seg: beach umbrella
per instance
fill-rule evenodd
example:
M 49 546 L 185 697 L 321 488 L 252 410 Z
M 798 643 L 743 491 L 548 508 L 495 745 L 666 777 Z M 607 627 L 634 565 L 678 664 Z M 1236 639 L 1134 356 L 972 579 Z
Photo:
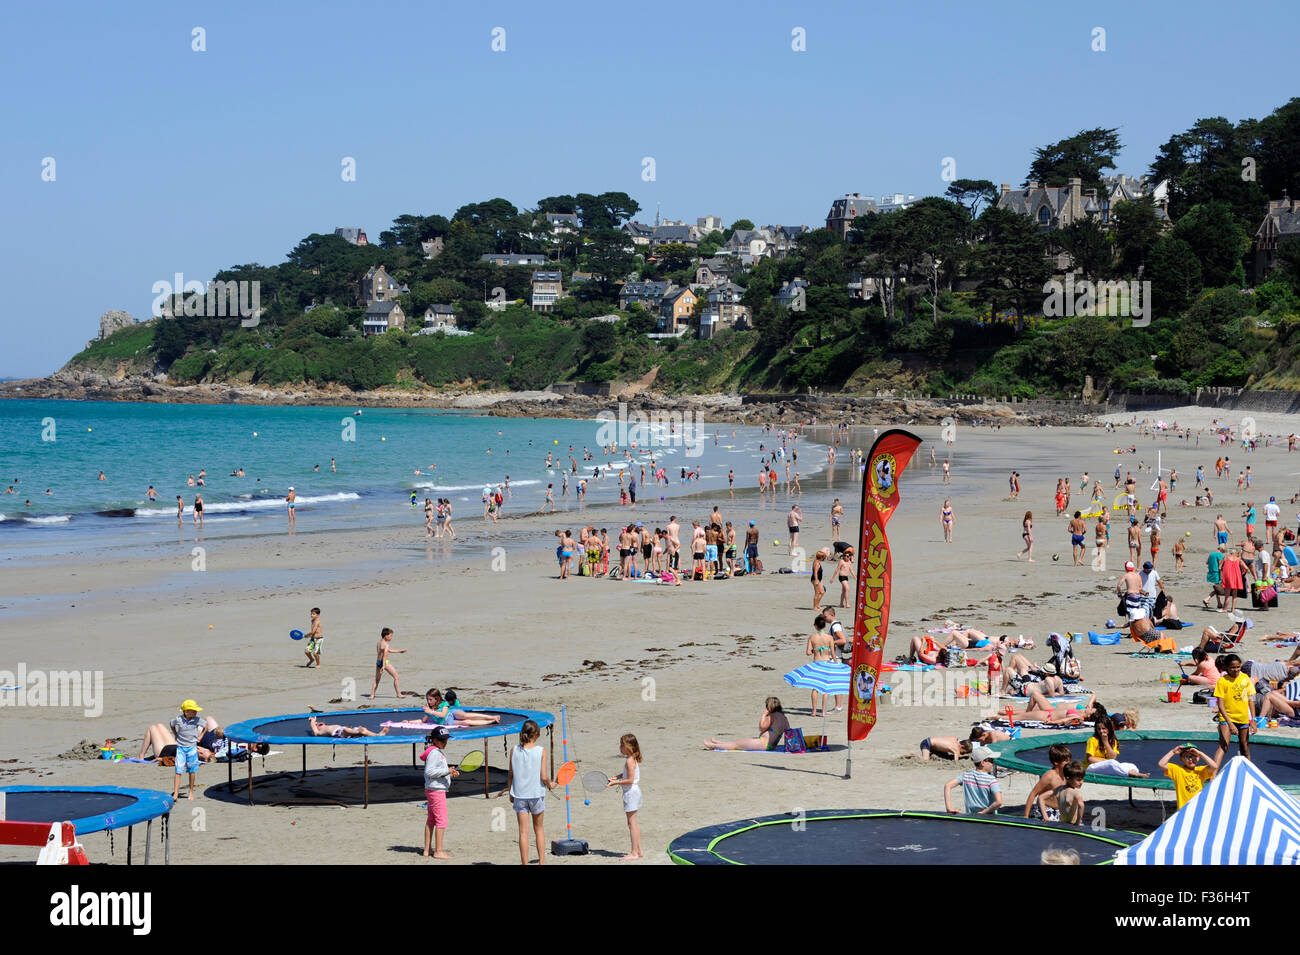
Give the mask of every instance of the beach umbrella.
M 1196 865 L 1236 866 L 1247 865 L 1300 865 L 1300 806 L 1248 760 L 1239 756 L 1231 759 L 1203 789 L 1142 842 L 1119 851 L 1115 864 Z
M 784 681 L 792 687 L 809 689 L 827 695 L 849 695 L 852 668 L 848 665 L 833 661 L 821 661 L 806 664 L 783 675 Z M 827 719 L 825 701 L 823 701 L 823 716 L 822 737 L 824 742 L 826 736 L 826 723 Z

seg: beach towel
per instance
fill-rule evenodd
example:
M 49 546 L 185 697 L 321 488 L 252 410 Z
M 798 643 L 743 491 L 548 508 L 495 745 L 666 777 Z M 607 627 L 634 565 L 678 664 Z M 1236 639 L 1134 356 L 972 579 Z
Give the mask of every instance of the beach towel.
M 1168 659 L 1173 658 L 1181 660 L 1191 660 L 1191 650 L 1181 650 L 1171 653 L 1159 653 L 1148 650 L 1144 651 L 1135 651 L 1125 654 L 1131 658 L 1146 659 Z
M 907 664 L 885 663 L 881 665 L 881 671 L 927 671 L 943 667 L 933 664 Z
M 1036 720 L 1015 720 L 1015 730 L 1023 728 L 1041 730 L 1076 730 L 1082 727 L 1092 727 L 1093 723 L 1089 721 L 1081 721 L 1070 724 L 1054 724 Z M 1011 726 L 1004 716 L 987 721 L 993 726 L 1001 728 Z M 1013 738 L 1019 738 L 1018 733 L 1013 733 Z

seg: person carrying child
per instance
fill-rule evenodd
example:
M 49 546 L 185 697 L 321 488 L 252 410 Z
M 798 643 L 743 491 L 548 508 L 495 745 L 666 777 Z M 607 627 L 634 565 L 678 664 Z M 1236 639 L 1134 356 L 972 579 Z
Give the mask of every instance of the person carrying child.
M 450 855 L 444 850 L 444 837 L 448 826 L 447 795 L 452 779 L 459 777 L 459 770 L 449 766 L 443 752 L 450 737 L 448 730 L 440 725 L 430 732 L 426 739 L 429 745 L 421 757 L 425 762 L 424 785 L 427 804 L 427 815 L 424 830 L 424 844 L 423 857 L 430 857 L 431 841 L 434 849 L 432 857 L 438 859 L 451 859 Z

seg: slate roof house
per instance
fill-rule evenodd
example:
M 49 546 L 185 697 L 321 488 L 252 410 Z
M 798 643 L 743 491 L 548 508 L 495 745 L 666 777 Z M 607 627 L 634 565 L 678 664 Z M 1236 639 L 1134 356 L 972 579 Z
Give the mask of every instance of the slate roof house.
M 847 194 L 833 201 L 831 209 L 826 217 L 826 228 L 832 231 L 842 240 L 846 238 L 857 216 L 878 211 L 874 199 L 869 196 L 865 197 L 856 192 Z
M 334 234 L 343 238 L 351 244 L 364 246 L 369 244 L 364 229 L 356 228 L 341 227 L 334 230 Z
M 1282 199 L 1269 201 L 1265 217 L 1254 236 L 1253 242 L 1255 255 L 1254 268 L 1254 278 L 1256 282 L 1264 281 L 1269 273 L 1276 268 L 1276 255 L 1279 241 L 1285 239 L 1300 241 L 1300 200 L 1293 200 L 1285 195 Z
M 405 316 L 399 303 L 391 301 L 385 302 L 374 301 L 367 306 L 363 321 L 363 335 L 367 336 L 384 333 L 391 328 L 404 328 L 405 322 Z
M 639 304 L 648 310 L 657 310 L 670 287 L 670 283 L 666 281 L 625 282 L 620 291 L 619 300 L 619 309 L 626 310 L 633 304 Z
M 401 295 L 409 292 L 409 287 L 392 278 L 387 272 L 383 265 L 370 267 L 363 277 L 360 284 L 360 304 L 366 304 L 373 301 L 383 302 L 392 301 Z

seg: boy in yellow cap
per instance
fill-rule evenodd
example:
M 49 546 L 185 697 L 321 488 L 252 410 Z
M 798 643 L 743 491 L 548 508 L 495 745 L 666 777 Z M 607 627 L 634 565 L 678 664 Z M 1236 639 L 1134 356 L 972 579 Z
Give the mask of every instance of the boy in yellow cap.
M 180 705 L 180 715 L 172 719 L 170 726 L 176 740 L 175 772 L 173 788 L 173 800 L 178 798 L 181 775 L 188 771 L 189 777 L 189 786 L 188 799 L 193 800 L 197 771 L 199 767 L 198 742 L 206 727 L 205 721 L 198 714 L 203 710 L 194 700 L 188 699 Z

